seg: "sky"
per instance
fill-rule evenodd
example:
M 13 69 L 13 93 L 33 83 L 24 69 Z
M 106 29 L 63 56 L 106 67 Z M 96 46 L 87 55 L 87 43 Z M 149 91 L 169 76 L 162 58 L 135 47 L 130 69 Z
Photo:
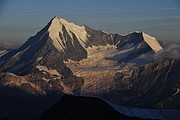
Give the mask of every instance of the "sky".
M 101 30 L 112 33 L 126 34 L 135 31 L 141 31 L 155 37 L 159 40 L 165 42 L 180 42 L 180 0 L 0 0 L 0 44 L 9 45 L 20 45 L 26 41 L 30 37 L 34 35 L 39 31 L 55 16 L 59 16 L 65 19 L 70 22 L 80 25 L 86 25 L 94 29 Z

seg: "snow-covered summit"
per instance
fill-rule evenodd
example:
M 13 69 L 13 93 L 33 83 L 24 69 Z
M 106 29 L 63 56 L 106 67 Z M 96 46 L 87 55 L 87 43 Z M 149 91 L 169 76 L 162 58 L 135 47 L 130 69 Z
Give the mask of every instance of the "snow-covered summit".
M 85 26 L 80 26 L 73 23 L 71 23 L 62 18 L 61 18 L 57 16 L 52 19 L 51 24 L 48 30 L 50 38 L 53 40 L 53 43 L 59 51 L 62 51 L 63 50 L 65 46 L 63 46 L 63 43 L 62 43 L 64 39 L 65 39 L 67 38 L 63 38 L 64 32 L 64 30 L 67 31 L 68 34 L 71 38 L 72 39 L 74 38 L 74 34 L 75 36 L 80 42 L 83 47 L 84 45 L 84 44 L 87 40 L 87 33 L 85 29 Z M 62 38 L 60 35 L 61 32 Z M 60 43 L 60 47 L 59 45 Z

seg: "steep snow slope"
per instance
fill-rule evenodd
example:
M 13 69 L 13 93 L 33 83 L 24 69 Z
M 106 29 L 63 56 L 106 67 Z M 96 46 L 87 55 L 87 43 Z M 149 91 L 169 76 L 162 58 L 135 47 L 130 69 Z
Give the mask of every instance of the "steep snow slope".
M 85 30 L 85 26 L 79 26 L 73 23 L 70 23 L 65 20 L 62 18 L 56 16 L 52 21 L 50 26 L 48 30 L 50 38 L 54 41 L 53 42 L 54 46 L 60 51 L 64 51 L 66 47 L 66 41 L 63 41 L 67 39 L 68 38 L 63 38 L 64 33 L 63 28 L 65 28 L 65 29 L 68 33 L 68 35 L 72 38 L 70 39 L 74 39 L 74 34 L 83 47 L 85 46 L 84 44 L 87 40 L 87 32 Z M 75 41 L 70 41 L 73 43 L 71 44 L 76 44 L 72 42 L 74 42 Z
M 161 45 L 159 43 L 155 37 L 152 37 L 147 34 L 143 32 L 142 34 L 143 34 L 144 41 L 156 52 L 157 52 L 163 49 Z

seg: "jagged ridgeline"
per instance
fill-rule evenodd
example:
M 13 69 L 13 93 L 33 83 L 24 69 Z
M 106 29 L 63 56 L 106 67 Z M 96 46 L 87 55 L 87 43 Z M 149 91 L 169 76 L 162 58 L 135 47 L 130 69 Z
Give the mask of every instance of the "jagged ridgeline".
M 157 52 L 162 49 L 162 48 L 158 41 L 154 38 L 144 33 L 140 32 L 134 32 L 124 36 L 117 34 L 109 34 L 99 30 L 94 30 L 86 26 L 80 26 L 70 23 L 63 19 L 59 17 L 54 17 L 45 27 L 34 36 L 28 39 L 28 41 L 19 48 L 10 52 L 7 54 L 1 57 L 1 63 L 0 72 L 11 72 L 20 75 L 24 75 L 33 72 L 41 71 L 47 69 L 53 71 L 56 75 L 63 74 L 69 74 L 70 72 L 65 66 L 63 62 L 65 60 L 71 59 L 69 60 L 79 61 L 88 57 L 88 48 L 91 48 L 95 46 L 113 46 L 117 48 L 117 49 L 121 48 L 125 45 L 130 48 L 134 47 L 133 51 L 123 59 L 119 59 L 119 61 L 128 61 L 142 54 L 152 50 L 155 52 Z M 63 72 L 64 68 L 66 72 L 68 73 Z

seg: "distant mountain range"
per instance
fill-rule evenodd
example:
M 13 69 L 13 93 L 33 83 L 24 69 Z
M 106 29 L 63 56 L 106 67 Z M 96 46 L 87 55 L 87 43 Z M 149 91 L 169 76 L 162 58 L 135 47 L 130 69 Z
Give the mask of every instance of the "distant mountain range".
M 45 27 L 34 36 L 29 38 L 20 48 L 2 52 L 0 54 L 0 106 L 2 106 L 0 113 L 4 114 L 8 114 L 15 119 L 25 119 L 18 114 L 24 114 L 24 116 L 29 116 L 29 119 L 36 118 L 43 112 L 53 104 L 60 99 L 62 95 L 66 94 L 75 95 L 83 95 L 98 96 L 108 100 L 116 104 L 134 107 L 149 108 L 170 108 L 175 109 L 180 108 L 179 98 L 180 82 L 180 66 L 179 59 L 172 58 L 160 57 L 164 53 L 164 49 L 160 42 L 155 38 L 143 32 L 133 32 L 126 35 L 112 34 L 99 30 L 94 30 L 87 26 L 80 26 L 69 22 L 59 17 L 54 17 Z M 33 110 L 32 115 L 28 113 Z M 27 107 L 29 109 L 24 111 Z

